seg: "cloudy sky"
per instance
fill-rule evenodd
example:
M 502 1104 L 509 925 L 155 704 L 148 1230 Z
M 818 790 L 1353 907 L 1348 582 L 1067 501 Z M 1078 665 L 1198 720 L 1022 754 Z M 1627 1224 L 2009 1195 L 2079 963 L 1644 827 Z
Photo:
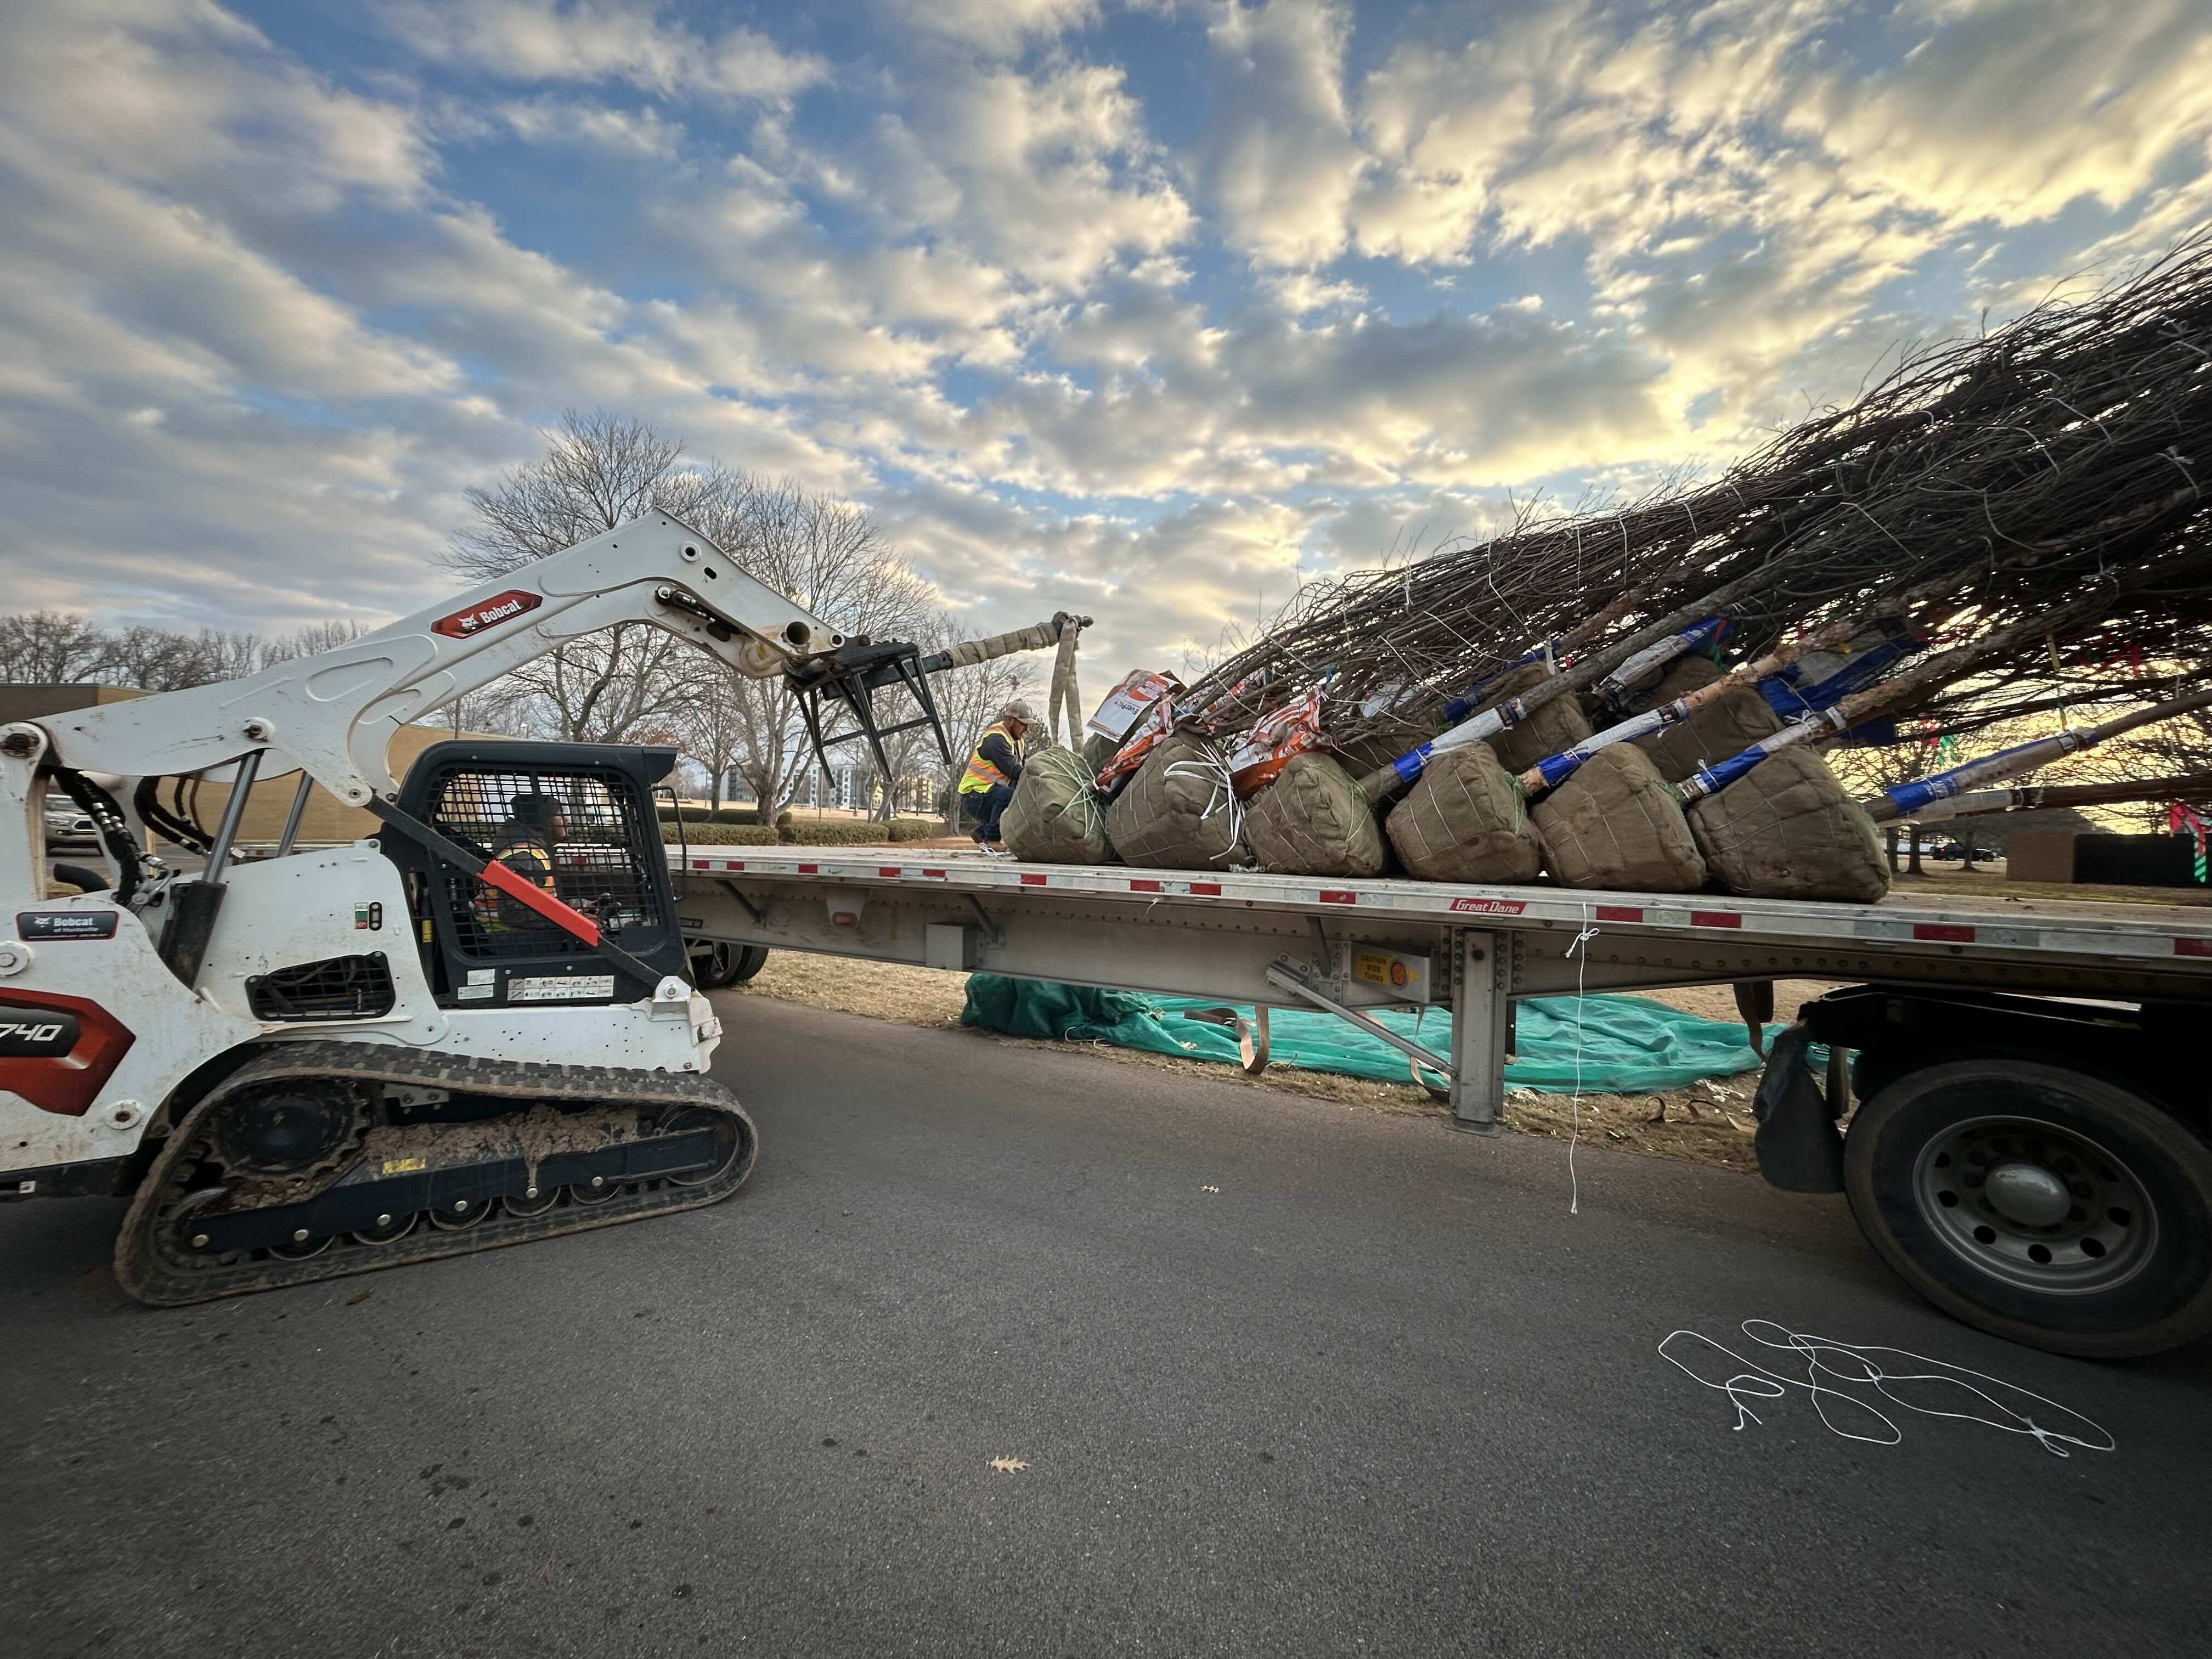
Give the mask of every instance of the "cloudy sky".
M 45 604 L 186 628 L 385 618 L 431 602 L 465 489 L 537 453 L 538 429 L 569 405 L 645 416 L 707 457 L 866 501 L 951 603 L 982 629 L 1079 607 L 1098 617 L 1086 674 L 1179 663 L 1323 571 L 1364 565 L 1497 522 L 1510 493 L 1562 500 L 1723 459 L 1815 401 L 1848 396 L 1899 342 L 1974 327 L 2082 269 L 2110 270 L 2212 216 L 2212 5 L 2205 0 L 1548 0 L 1354 6 L 1303 0 L 847 0 L 786 5 L 590 0 L 8 0 L 0 9 L 0 544 L 8 608 Z

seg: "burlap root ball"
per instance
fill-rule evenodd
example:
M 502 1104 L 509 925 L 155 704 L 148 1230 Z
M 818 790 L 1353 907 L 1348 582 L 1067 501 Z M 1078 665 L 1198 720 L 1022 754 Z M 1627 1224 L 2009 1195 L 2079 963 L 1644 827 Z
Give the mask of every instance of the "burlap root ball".
M 1674 659 L 1645 687 L 1626 698 L 1623 706 L 1630 710 L 1641 710 L 1672 701 L 1723 678 L 1727 671 L 1708 655 L 1686 655 Z
M 1093 732 L 1086 736 L 1080 757 L 1094 780 L 1121 747 L 1121 741 Z
M 1712 875 L 1732 892 L 1754 896 L 1876 902 L 1888 891 L 1889 876 L 1874 824 L 1818 754 L 1804 747 L 1791 747 L 1765 759 L 1721 792 L 1692 804 L 1688 813 L 1690 826 Z
M 1418 783 L 1387 818 L 1387 835 L 1408 873 L 1423 879 L 1481 883 L 1515 883 L 1533 880 L 1541 869 L 1541 847 L 1528 818 L 1521 787 L 1485 743 L 1463 744 L 1433 755 Z
M 1255 793 L 1245 805 L 1244 835 L 1257 864 L 1271 872 L 1370 878 L 1382 873 L 1388 861 L 1381 829 L 1367 796 L 1350 772 L 1334 758 L 1310 750 L 1293 757 L 1274 781 Z
M 1563 694 L 1539 708 L 1520 723 L 1486 740 L 1506 770 L 1516 775 L 1592 735 L 1592 728 L 1574 696 Z M 1541 663 L 1531 663 L 1512 672 L 1489 690 L 1485 708 L 1492 708 L 1542 684 L 1548 678 Z
M 1243 860 L 1244 851 L 1237 830 L 1242 811 L 1228 785 L 1224 757 L 1218 745 L 1197 733 L 1173 733 L 1158 744 L 1108 810 L 1106 829 L 1110 843 L 1128 865 L 1182 869 L 1224 869 Z
M 1784 723 L 1751 682 L 1738 682 L 1683 721 L 1636 741 L 1668 782 L 1682 782 L 1701 766 L 1723 761 L 1782 728 Z M 1688 659 L 1674 664 L 1650 702 L 1653 708 L 1668 702 L 1721 677 L 1713 665 L 1705 659 Z
M 1362 778 L 1409 753 L 1436 735 L 1443 726 L 1441 702 L 1434 703 L 1432 718 L 1396 711 L 1357 737 L 1349 739 L 1330 738 L 1328 748 L 1353 779 Z
M 1103 798 L 1091 783 L 1095 774 L 1083 757 L 1065 748 L 1052 746 L 1029 757 L 1000 819 L 1001 838 L 1010 853 L 1024 860 L 1088 864 L 1104 863 L 1109 855 Z
M 1693 891 L 1704 885 L 1707 870 L 1678 799 L 1646 757 L 1628 744 L 1615 744 L 1603 749 L 1533 806 L 1531 815 L 1551 873 L 1569 887 L 1678 892 Z

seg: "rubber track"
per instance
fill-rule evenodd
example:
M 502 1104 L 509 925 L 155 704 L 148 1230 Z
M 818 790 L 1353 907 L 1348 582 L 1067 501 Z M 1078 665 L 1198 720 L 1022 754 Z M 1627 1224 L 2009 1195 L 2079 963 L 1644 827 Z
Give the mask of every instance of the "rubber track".
M 241 1066 L 194 1108 L 173 1130 L 140 1186 L 115 1244 L 114 1271 L 124 1289 L 139 1301 L 159 1306 L 176 1306 L 480 1251 L 710 1205 L 732 1194 L 751 1174 L 759 1144 L 753 1122 L 727 1088 L 698 1074 L 523 1062 L 340 1042 L 305 1042 L 279 1045 Z M 655 1185 L 588 1207 L 564 1202 L 535 1218 L 500 1214 L 467 1230 L 441 1231 L 420 1219 L 409 1236 L 392 1244 L 368 1246 L 342 1237 L 316 1256 L 294 1261 L 273 1255 L 184 1271 L 169 1265 L 154 1247 L 173 1170 L 194 1143 L 209 1115 L 239 1090 L 272 1079 L 334 1077 L 377 1083 L 429 1087 L 530 1102 L 574 1102 L 601 1106 L 703 1106 L 732 1115 L 740 1124 L 744 1151 L 721 1175 L 702 1186 Z

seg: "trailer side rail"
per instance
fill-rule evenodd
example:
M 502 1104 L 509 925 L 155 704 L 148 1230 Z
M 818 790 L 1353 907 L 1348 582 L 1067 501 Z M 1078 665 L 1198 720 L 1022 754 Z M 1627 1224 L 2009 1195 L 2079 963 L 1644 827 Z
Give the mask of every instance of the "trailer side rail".
M 737 943 L 1277 1006 L 1311 1004 L 1315 992 L 1348 1008 L 1447 1003 L 1455 1012 L 1449 1087 L 1455 1121 L 1484 1130 L 1498 1121 L 1515 1000 L 1526 996 L 1788 978 L 1932 985 L 2085 998 L 2212 1002 L 2212 915 L 2183 907 L 2021 902 L 1835 904 L 1704 895 L 1681 896 L 1030 864 L 970 855 L 796 847 L 690 851 L 680 862 L 686 932 Z M 1405 986 L 1370 972 L 1389 952 L 1415 964 Z

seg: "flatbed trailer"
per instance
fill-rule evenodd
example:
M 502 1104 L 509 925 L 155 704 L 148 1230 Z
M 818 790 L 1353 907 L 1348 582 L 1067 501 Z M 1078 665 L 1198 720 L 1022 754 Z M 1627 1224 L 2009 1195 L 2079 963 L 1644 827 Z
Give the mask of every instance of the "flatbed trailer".
M 1759 1097 L 1760 1167 L 1771 1181 L 1801 1190 L 1844 1190 L 1869 1239 L 1923 1296 L 1984 1328 L 2062 1352 L 2109 1357 L 2154 1352 L 2212 1331 L 2212 1152 L 2196 1047 L 2212 1000 L 2212 908 L 1970 896 L 1848 903 L 1024 863 L 962 851 L 671 846 L 684 931 L 696 939 L 1280 1007 L 1323 1007 L 1358 1023 L 1375 1009 L 1435 1002 L 1452 1010 L 1450 1051 L 1421 1060 L 1447 1086 L 1453 1124 L 1480 1133 L 1499 1127 L 1515 1001 L 1526 997 L 1729 983 L 1755 1020 L 1760 987 L 1787 977 L 1859 988 L 1822 997 L 1774 1048 Z M 1809 1042 L 1831 1047 L 1825 1089 L 1803 1063 Z M 1264 1062 L 1264 1018 L 1246 1053 Z

